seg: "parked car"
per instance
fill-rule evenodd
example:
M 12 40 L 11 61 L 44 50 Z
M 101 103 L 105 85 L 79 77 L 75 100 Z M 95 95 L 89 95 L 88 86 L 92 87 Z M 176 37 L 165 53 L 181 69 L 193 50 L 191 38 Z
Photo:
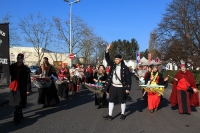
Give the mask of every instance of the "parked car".
M 38 74 L 39 70 L 39 66 L 38 66 L 34 65 L 36 66 L 31 66 L 29 67 L 32 74 Z

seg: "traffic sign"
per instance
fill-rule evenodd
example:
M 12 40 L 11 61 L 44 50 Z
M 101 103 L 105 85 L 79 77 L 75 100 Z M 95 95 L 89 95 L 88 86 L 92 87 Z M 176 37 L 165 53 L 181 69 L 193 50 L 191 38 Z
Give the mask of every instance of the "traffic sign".
M 69 54 L 69 57 L 71 60 L 74 59 L 75 56 L 73 54 Z

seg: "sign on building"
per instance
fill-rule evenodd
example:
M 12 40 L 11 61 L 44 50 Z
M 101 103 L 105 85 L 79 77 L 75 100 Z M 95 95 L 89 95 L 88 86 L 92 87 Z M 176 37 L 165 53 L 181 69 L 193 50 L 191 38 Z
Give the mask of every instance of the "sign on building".
M 7 23 L 3 23 L 5 24 L 0 24 L 0 85 L 5 84 L 5 83 L 8 84 L 9 82 L 9 78 L 10 74 L 9 69 L 10 62 L 9 61 L 9 24 Z

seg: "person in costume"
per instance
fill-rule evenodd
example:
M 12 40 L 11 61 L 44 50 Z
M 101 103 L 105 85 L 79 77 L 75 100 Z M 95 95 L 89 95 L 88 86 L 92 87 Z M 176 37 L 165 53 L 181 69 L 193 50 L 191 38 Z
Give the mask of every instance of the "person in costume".
M 145 73 L 143 70 L 143 66 L 139 65 L 138 64 L 136 76 L 137 76 L 139 80 L 141 78 L 144 77 Z
M 147 75 L 150 75 L 148 74 L 152 72 L 152 66 L 148 66 L 148 70 L 145 74 L 144 77 L 144 81 L 146 79 Z
M 74 94 L 77 90 L 77 83 L 78 77 L 76 75 L 76 70 L 77 66 L 74 64 L 73 64 L 71 69 L 70 70 L 70 81 L 69 79 L 70 83 L 69 81 L 69 87 L 71 91 L 71 94 Z
M 144 77 L 144 81 L 147 81 L 145 83 L 147 84 L 148 81 L 146 79 L 148 75 L 152 72 L 152 66 L 148 66 L 148 70 L 145 74 Z M 147 94 L 148 94 L 143 88 L 142 90 L 143 98 L 145 101 L 149 101 L 147 99 Z M 148 78 L 148 80 L 149 80 L 149 79 Z
M 164 79 L 160 73 L 159 74 L 157 66 L 153 66 L 153 69 L 150 73 L 149 71 L 145 78 L 145 84 L 150 85 L 164 85 L 165 83 L 166 81 L 167 83 L 168 77 L 167 77 Z M 162 95 L 161 95 L 156 92 L 148 91 L 147 94 L 148 108 L 151 113 L 153 113 L 153 112 L 158 110 L 158 108 Z
M 104 86 L 104 92 L 108 90 L 109 90 L 109 114 L 103 117 L 106 120 L 112 120 L 112 115 L 114 107 L 114 103 L 116 99 L 118 99 L 120 104 L 121 104 L 121 115 L 120 119 L 123 120 L 125 119 L 126 100 L 126 98 L 127 94 L 128 95 L 131 88 L 131 74 L 128 67 L 125 64 L 123 60 L 121 55 L 117 54 L 114 61 L 110 60 L 109 54 L 109 50 L 111 46 L 112 45 L 108 45 L 106 49 L 105 56 L 105 58 L 110 67 L 111 66 L 109 75 L 106 80 L 106 82 Z
M 108 65 L 107 64 L 106 70 L 107 76 L 109 74 L 110 70 L 110 66 Z
M 75 70 L 71 70 L 70 73 L 69 82 L 68 86 L 69 88 L 70 94 L 74 94 L 74 87 L 75 87 L 74 83 L 75 81 L 74 80 Z
M 82 73 L 82 80 L 81 81 L 83 85 L 86 81 L 86 79 L 85 75 L 86 69 L 83 63 L 81 66 L 80 64 L 80 68 Z
M 86 83 L 88 83 L 92 84 L 93 82 L 93 70 L 90 64 L 88 64 L 88 65 L 85 72 Z
M 44 107 L 54 106 L 60 102 L 59 99 L 58 94 L 57 96 L 57 91 L 54 81 L 55 79 L 53 78 L 57 77 L 56 71 L 54 67 L 50 64 L 47 57 L 44 57 L 43 60 L 43 64 L 41 66 L 39 71 L 40 77 L 44 78 L 47 82 L 51 82 L 51 85 L 49 87 L 41 88 L 38 89 L 39 91 L 38 103 L 40 104 L 44 104 L 43 107 L 46 108 Z
M 93 79 L 96 85 L 101 86 L 103 86 L 104 85 L 106 81 L 107 75 L 105 71 L 105 67 L 102 65 L 100 65 L 97 72 L 94 74 L 94 79 Z M 105 91 L 102 97 L 97 93 L 95 95 L 95 105 L 99 106 L 96 108 L 98 109 L 107 107 L 108 104 L 106 98 L 106 93 Z
M 75 72 L 75 76 L 77 76 L 77 81 L 76 85 L 77 84 L 76 89 L 77 93 L 78 91 L 79 93 L 82 86 L 83 75 L 84 76 L 83 70 L 80 66 L 80 64 L 77 64 L 76 67 Z
M 199 96 L 198 91 L 194 77 L 192 73 L 188 70 L 186 68 L 185 64 L 181 64 L 181 69 L 175 76 L 173 82 L 173 86 L 169 101 L 170 101 L 172 107 L 178 105 L 178 109 L 180 114 L 191 114 L 191 106 L 199 106 Z
M 61 69 L 59 69 L 58 78 L 57 82 L 58 90 L 58 95 L 62 98 L 67 98 L 68 96 L 69 87 L 68 86 L 69 72 L 69 71 L 63 63 Z
M 14 120 L 15 124 L 18 124 L 23 117 L 22 109 L 26 107 L 27 99 L 27 95 L 30 91 L 31 93 L 31 86 L 30 73 L 31 73 L 30 69 L 26 66 L 25 66 L 23 62 L 24 58 L 24 55 L 20 53 L 19 53 L 17 57 L 17 62 L 13 64 L 10 65 L 10 66 L 11 83 L 9 87 L 11 89 L 10 94 L 10 98 L 9 103 L 11 106 L 15 106 L 14 117 L 13 122 Z

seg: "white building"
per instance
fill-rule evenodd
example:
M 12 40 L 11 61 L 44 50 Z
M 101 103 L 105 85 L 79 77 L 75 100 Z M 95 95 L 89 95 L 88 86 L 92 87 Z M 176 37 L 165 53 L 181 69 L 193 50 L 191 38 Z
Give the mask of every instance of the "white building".
M 178 66 L 173 63 L 167 63 L 165 67 L 167 71 L 168 70 L 178 70 Z
M 32 65 L 38 65 L 38 56 L 34 48 L 35 47 L 11 47 L 10 50 L 10 61 L 11 63 L 16 62 L 16 60 L 18 53 L 23 53 L 24 55 L 24 63 L 29 66 Z M 49 60 L 50 64 L 53 64 L 55 60 L 56 61 L 59 61 L 65 63 L 66 63 L 67 66 L 70 62 L 70 60 L 68 56 L 70 54 L 58 53 L 60 52 L 55 52 L 42 48 L 41 47 L 40 51 L 44 52 L 44 56 L 42 57 L 47 57 Z

